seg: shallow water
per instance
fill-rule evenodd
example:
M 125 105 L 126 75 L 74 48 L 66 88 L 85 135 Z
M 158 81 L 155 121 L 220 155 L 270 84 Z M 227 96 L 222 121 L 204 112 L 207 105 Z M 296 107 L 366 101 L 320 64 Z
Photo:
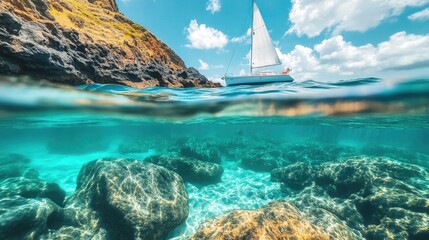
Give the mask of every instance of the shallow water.
M 349 80 L 326 83 L 311 81 L 296 83 L 255 86 L 245 86 L 217 89 L 176 89 L 154 88 L 139 90 L 122 86 L 98 84 L 73 88 L 58 88 L 27 83 L 27 80 L 8 78 L 0 86 L 0 151 L 1 155 L 13 153 L 20 154 L 30 159 L 27 167 L 35 169 L 42 180 L 57 183 L 69 196 L 74 193 L 79 172 L 84 163 L 101 158 L 126 158 L 142 160 L 154 155 L 182 155 L 183 146 L 189 146 L 197 152 L 212 149 L 219 157 L 224 171 L 219 182 L 206 185 L 187 182 L 186 189 L 189 195 L 189 215 L 186 221 L 169 234 L 168 238 L 181 239 L 193 234 L 203 221 L 235 209 L 257 209 L 275 200 L 284 199 L 299 202 L 296 198 L 299 191 L 271 179 L 270 170 L 263 167 L 260 162 L 251 167 L 242 160 L 250 157 L 285 160 L 276 167 L 285 167 L 301 162 L 307 162 L 317 167 L 322 164 L 340 162 L 355 158 L 388 159 L 401 164 L 414 164 L 427 171 L 429 167 L 429 80 L 424 79 L 403 81 L 368 79 Z M 405 182 L 418 190 L 416 197 L 429 199 L 429 178 L 420 178 L 419 183 Z M 412 233 L 406 229 L 405 239 L 423 239 L 429 232 Z M 373 236 L 350 223 L 350 227 L 361 237 Z M 425 214 L 429 214 L 428 209 L 416 211 Z

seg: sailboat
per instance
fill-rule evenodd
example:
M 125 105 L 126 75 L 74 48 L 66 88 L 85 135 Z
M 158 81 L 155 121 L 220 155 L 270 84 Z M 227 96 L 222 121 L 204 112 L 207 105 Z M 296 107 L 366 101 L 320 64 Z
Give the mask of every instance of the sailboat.
M 228 86 L 241 85 L 262 84 L 280 82 L 292 82 L 294 79 L 289 74 L 290 70 L 285 71 L 280 74 L 277 74 L 271 71 L 259 72 L 254 72 L 255 69 L 279 65 L 281 65 L 281 62 L 277 53 L 266 26 L 263 18 L 255 0 L 252 0 L 253 8 L 253 16 L 251 34 L 251 46 L 250 69 L 250 74 L 241 76 L 225 76 L 224 78 Z

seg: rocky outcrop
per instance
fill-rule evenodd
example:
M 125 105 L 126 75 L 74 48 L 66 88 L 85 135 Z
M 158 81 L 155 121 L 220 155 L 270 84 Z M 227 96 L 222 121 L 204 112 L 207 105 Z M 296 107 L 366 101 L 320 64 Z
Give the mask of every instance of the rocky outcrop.
M 326 215 L 331 217 L 324 219 L 324 225 L 330 228 L 323 228 L 313 223 L 306 214 L 300 211 L 290 203 L 285 201 L 276 201 L 271 203 L 264 207 L 256 210 L 237 210 L 209 220 L 202 224 L 194 235 L 189 239 L 286 239 L 303 240 L 342 239 L 346 240 L 351 239 L 358 239 L 343 223 L 325 211 Z
M 40 179 L 37 171 L 29 167 L 30 159 L 20 154 L 8 154 L 0 156 L 0 198 L 13 197 L 18 196 L 29 199 L 36 198 L 44 198 L 49 199 L 58 205 L 62 205 L 65 198 L 65 191 L 60 188 L 58 184 L 46 182 Z
M 0 239 L 37 239 L 46 231 L 55 227 L 56 220 L 61 219 L 63 212 L 60 206 L 64 203 L 65 193 L 56 183 L 49 183 L 41 180 L 38 176 L 38 172 L 29 167 L 30 160 L 26 157 L 18 154 L 8 154 L 0 156 Z
M 292 195 L 291 201 L 301 209 L 311 212 L 313 216 L 317 216 L 314 209 L 323 209 L 334 214 L 340 219 L 346 222 L 349 227 L 358 231 L 367 239 L 426 239 L 429 235 L 429 203 L 427 193 L 429 189 L 425 183 L 429 176 L 424 168 L 414 165 L 392 160 L 387 158 L 359 157 L 341 161 L 327 162 L 320 165 L 312 165 L 314 172 L 314 178 L 304 178 L 311 182 L 306 184 L 306 188 L 300 191 L 289 191 L 291 181 L 288 177 L 294 175 L 298 176 L 302 173 L 292 173 L 293 169 L 301 171 L 300 167 L 291 167 L 286 170 L 290 171 L 283 180 L 286 184 L 283 190 Z M 273 172 L 273 174 L 279 174 L 280 172 Z M 291 188 L 294 190 L 303 188 Z
M 57 183 L 50 183 L 43 181 L 36 177 L 17 177 L 7 179 L 0 182 L 0 197 L 9 196 L 13 196 L 17 195 L 26 198 L 45 198 L 49 199 L 55 203 L 60 206 L 63 204 L 65 197 L 65 191 L 60 188 Z
M 163 239 L 173 229 L 184 221 L 188 215 L 188 196 L 181 177 L 175 173 L 164 168 L 153 164 L 135 160 L 121 159 L 101 159 L 85 164 L 79 173 L 76 192 L 67 200 L 62 226 L 57 230 L 51 231 L 46 235 L 46 239 L 58 237 L 65 235 L 82 237 L 96 235 L 98 239 Z
M 27 74 L 33 77 L 46 79 L 50 81 L 73 85 L 89 83 L 109 83 L 122 84 L 138 88 L 153 86 L 178 87 L 217 87 L 221 85 L 209 81 L 194 68 L 187 68 L 182 60 L 166 45 L 144 28 L 134 23 L 122 15 L 119 11 L 114 0 L 1 0 L 0 5 L 0 74 Z
M 224 170 L 222 166 L 218 164 L 207 162 L 202 161 L 190 158 L 186 158 L 174 156 L 153 156 L 146 159 L 146 161 L 162 166 L 177 173 L 186 181 L 199 184 L 210 184 L 220 182 L 222 174 Z

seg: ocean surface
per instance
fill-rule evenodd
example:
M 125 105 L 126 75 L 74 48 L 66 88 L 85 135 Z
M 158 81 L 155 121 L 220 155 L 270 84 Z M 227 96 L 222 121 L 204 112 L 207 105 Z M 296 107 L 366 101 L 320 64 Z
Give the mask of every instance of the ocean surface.
M 334 210 L 336 206 L 324 207 L 346 224 L 358 238 L 385 239 L 389 231 L 397 239 L 429 239 L 429 216 L 429 89 L 429 79 L 408 79 L 402 80 L 369 78 L 327 82 L 309 81 L 257 86 L 239 86 L 214 89 L 171 89 L 156 87 L 141 90 L 112 84 L 97 84 L 75 87 L 56 87 L 47 83 L 32 83 L 29 78 L 3 77 L 0 86 L 0 156 L 18 154 L 28 159 L 24 168 L 36 170 L 41 181 L 55 183 L 65 191 L 66 199 L 75 193 L 79 171 L 85 163 L 102 158 L 124 158 L 144 161 L 151 156 L 177 156 L 221 165 L 223 172 L 221 178 L 208 184 L 197 180 L 184 181 L 189 201 L 189 214 L 185 221 L 168 234 L 167 239 L 184 239 L 192 235 L 204 221 L 235 209 L 257 209 L 273 201 L 285 199 L 292 202 L 302 211 L 310 209 L 314 204 L 304 204 L 302 200 L 312 194 L 317 199 L 335 202 L 339 205 L 352 202 L 352 210 L 345 215 L 356 214 L 356 221 Z M 398 184 L 392 187 L 385 180 L 386 194 L 370 203 L 373 208 L 388 209 L 405 209 L 407 218 L 381 211 L 377 217 L 368 214 L 365 205 L 354 203 L 355 199 L 376 199 L 369 193 L 361 195 L 361 189 L 381 179 L 397 181 L 411 189 L 407 194 L 396 191 Z M 315 169 L 315 180 L 303 178 L 310 183 L 296 187 L 293 182 L 303 176 L 299 169 L 278 181 L 272 176 L 274 169 L 294 166 L 303 162 Z M 335 176 L 332 181 L 321 183 L 322 169 L 331 167 Z M 334 167 L 345 162 L 344 168 L 351 167 L 352 171 L 342 175 Z M 383 170 L 381 163 L 397 166 L 395 174 Z M 410 203 L 422 199 L 427 201 L 427 206 L 416 207 Z M 399 195 L 403 197 L 400 204 L 392 201 Z M 418 174 L 408 170 L 415 167 L 419 169 Z M 325 193 L 319 194 L 310 188 L 320 189 Z M 391 223 L 396 221 L 401 224 L 387 224 L 387 218 Z

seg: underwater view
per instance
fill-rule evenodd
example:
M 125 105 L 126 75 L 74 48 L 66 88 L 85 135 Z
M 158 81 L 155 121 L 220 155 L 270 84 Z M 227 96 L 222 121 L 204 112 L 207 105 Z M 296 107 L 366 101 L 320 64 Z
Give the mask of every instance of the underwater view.
M 400 239 L 429 240 L 429 79 L 398 80 L 372 78 L 326 82 L 309 81 L 267 85 L 204 89 L 173 89 L 154 87 L 141 90 L 113 84 L 95 84 L 76 87 L 61 87 L 44 82 L 34 83 L 27 78 L 4 77 L 0 86 L 0 204 L 1 224 L 0 239 L 370 239 Z

